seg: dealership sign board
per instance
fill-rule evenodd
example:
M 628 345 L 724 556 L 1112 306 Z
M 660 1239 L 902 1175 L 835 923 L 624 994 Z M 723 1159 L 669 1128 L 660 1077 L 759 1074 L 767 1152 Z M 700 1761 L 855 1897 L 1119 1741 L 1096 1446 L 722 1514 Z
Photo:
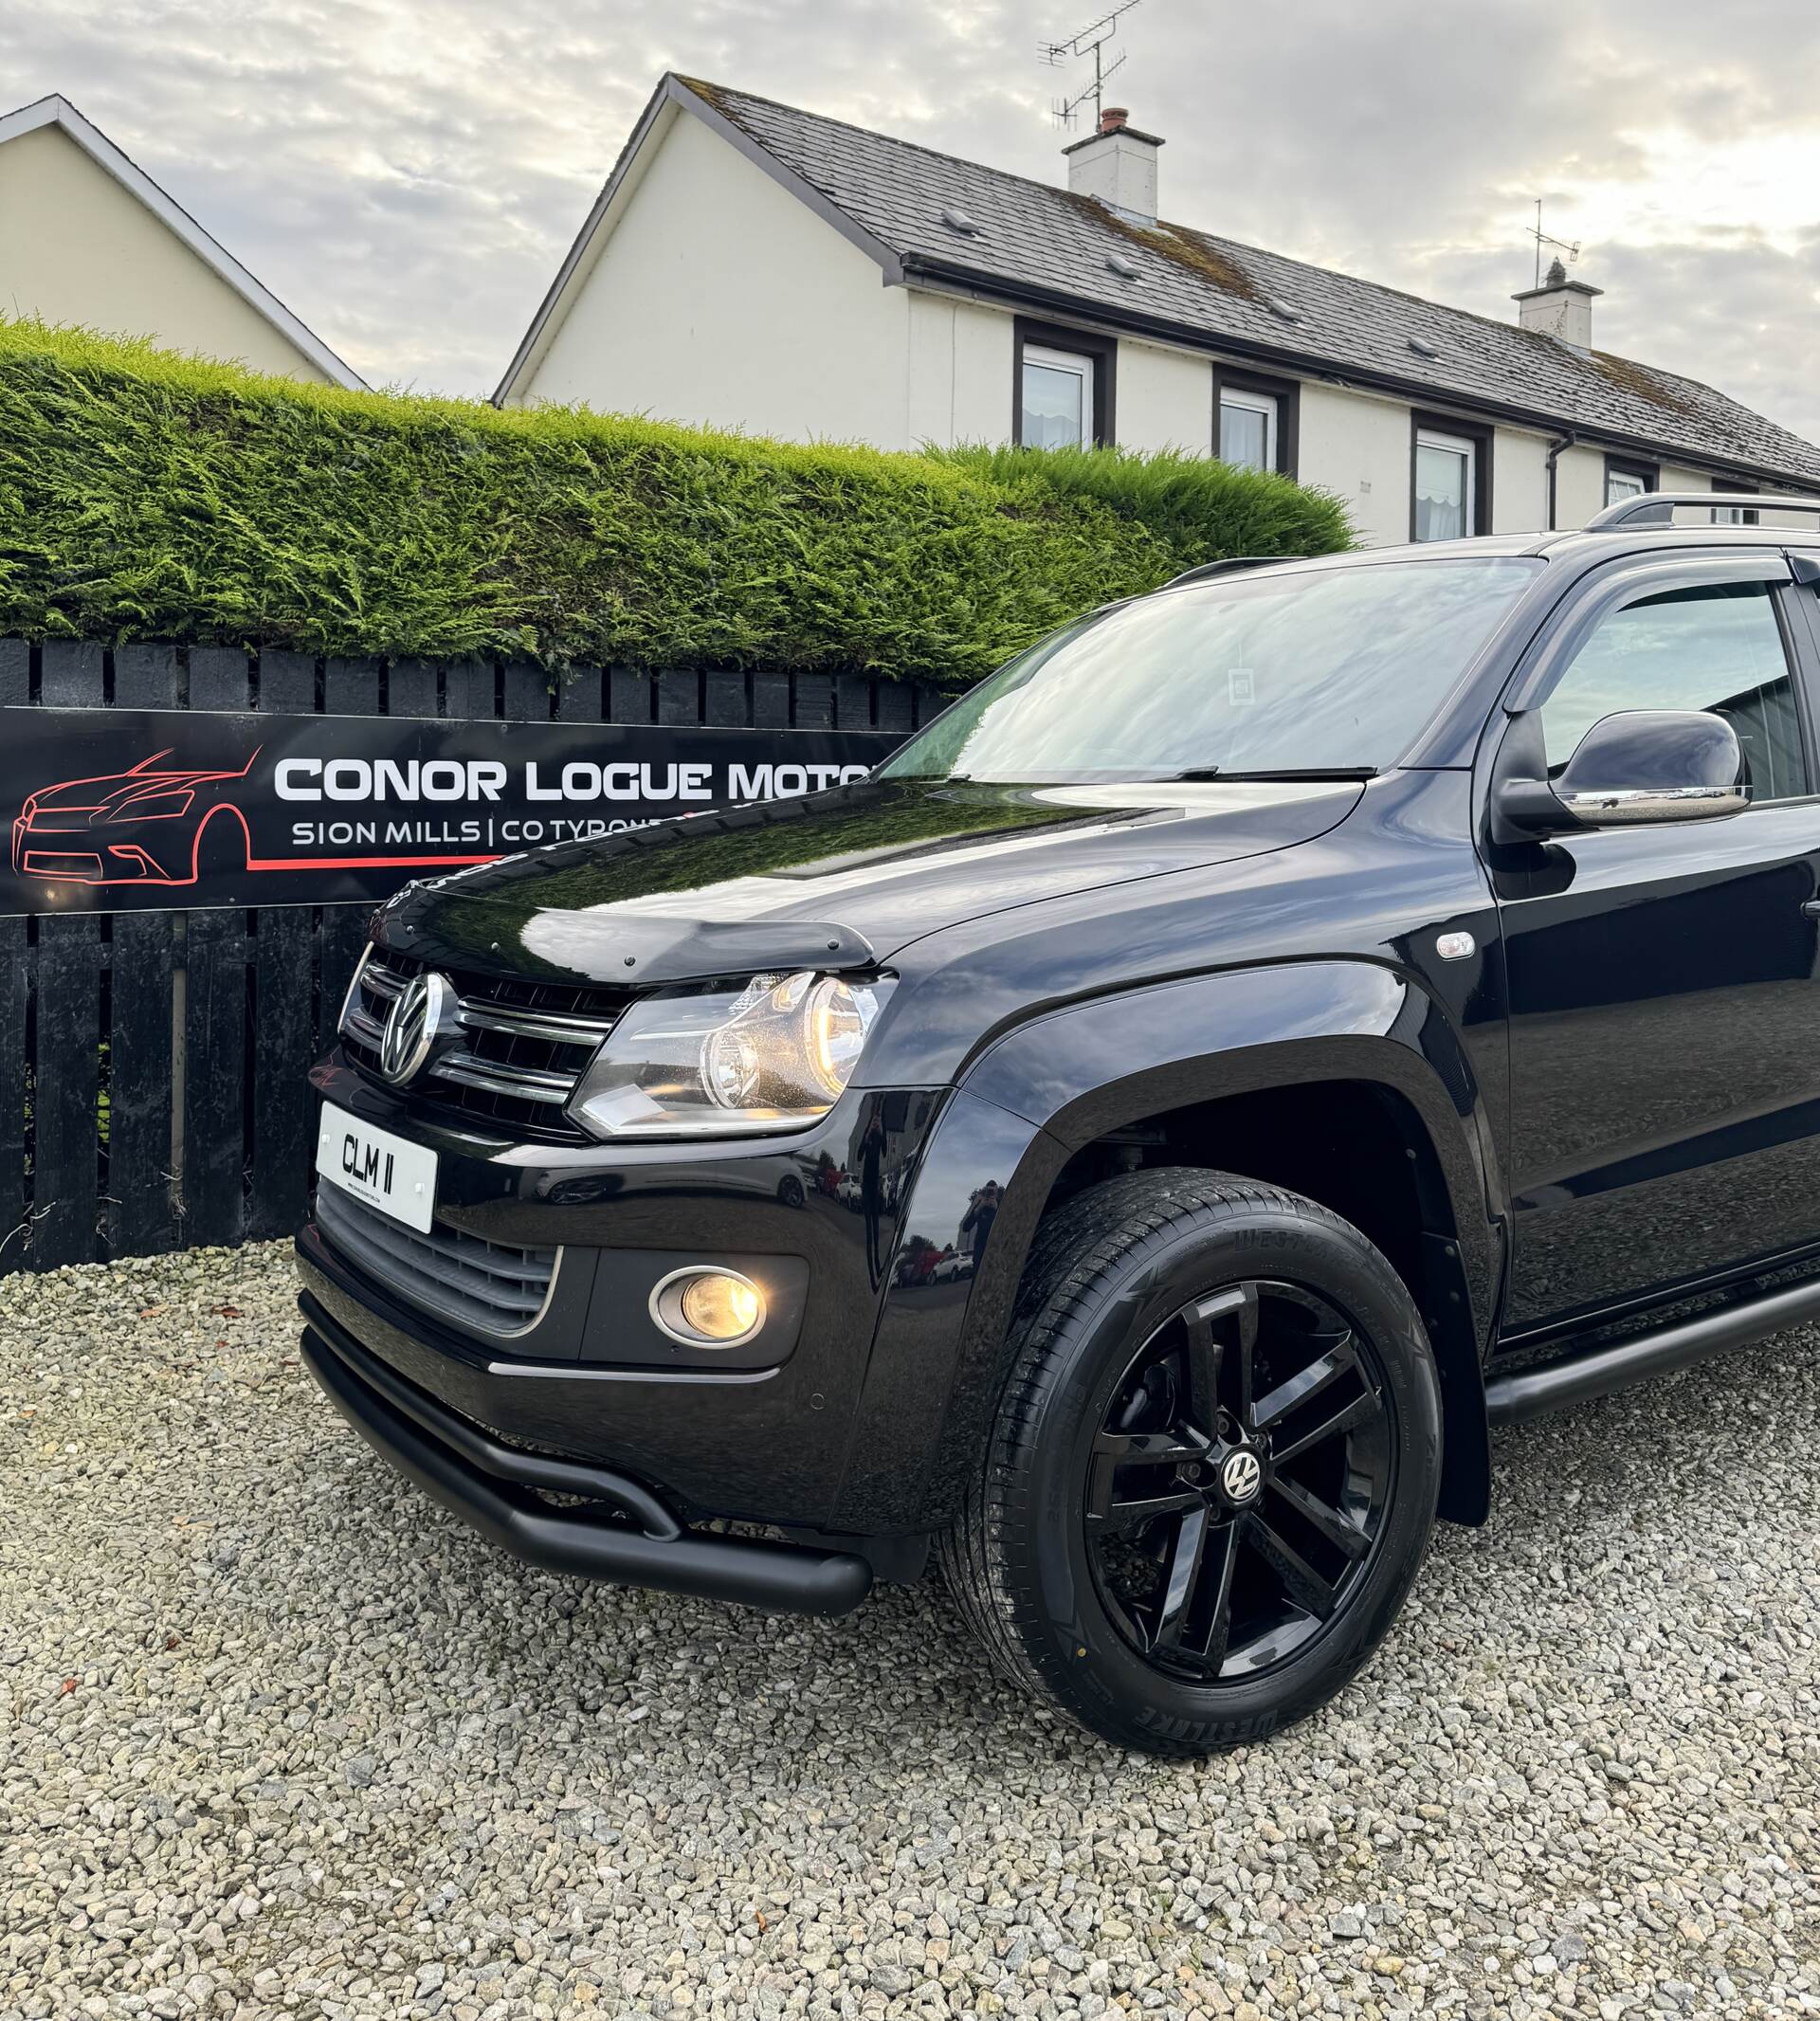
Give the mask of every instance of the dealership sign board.
M 447 720 L 377 717 L 14 707 L 0 709 L 0 806 L 9 826 L 0 914 L 377 901 L 408 882 L 537 847 L 755 800 L 792 795 L 861 777 L 901 739 L 877 733 Z

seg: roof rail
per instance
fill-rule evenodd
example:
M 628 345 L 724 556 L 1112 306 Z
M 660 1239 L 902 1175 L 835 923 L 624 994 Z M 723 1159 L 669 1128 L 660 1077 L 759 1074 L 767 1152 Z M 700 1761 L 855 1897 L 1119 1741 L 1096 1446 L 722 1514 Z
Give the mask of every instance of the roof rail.
M 1170 588 L 1210 579 L 1224 574 L 1277 563 L 1310 558 L 1302 555 L 1278 555 L 1226 557 L 1199 565 L 1173 577 L 1161 587 Z
M 1741 493 L 1650 492 L 1610 504 L 1586 523 L 1585 531 L 1604 531 L 1643 526 L 1674 526 L 1677 508 L 1693 508 L 1801 511 L 1820 516 L 1820 499 Z

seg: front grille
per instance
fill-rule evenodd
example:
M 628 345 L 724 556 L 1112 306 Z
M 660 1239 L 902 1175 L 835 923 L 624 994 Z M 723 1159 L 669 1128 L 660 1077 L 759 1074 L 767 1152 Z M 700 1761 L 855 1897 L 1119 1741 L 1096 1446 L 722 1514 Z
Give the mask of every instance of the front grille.
M 464 1044 L 432 1063 L 405 1093 L 414 1105 L 430 1104 L 546 1140 L 587 1141 L 563 1111 L 580 1075 L 630 1000 L 627 992 L 587 986 L 471 974 L 444 970 L 458 993 Z M 380 1040 L 390 1006 L 412 976 L 428 965 L 421 957 L 375 947 L 366 957 L 340 1029 L 346 1049 L 356 1067 L 385 1085 L 379 1067 Z
M 428 1235 L 410 1229 L 371 1208 L 325 1179 L 317 1188 L 315 1217 L 318 1229 L 349 1262 L 416 1304 L 468 1328 L 497 1336 L 521 1333 L 536 1320 L 549 1297 L 560 1251 L 555 1248 L 526 1249 L 492 1243 L 436 1221 Z

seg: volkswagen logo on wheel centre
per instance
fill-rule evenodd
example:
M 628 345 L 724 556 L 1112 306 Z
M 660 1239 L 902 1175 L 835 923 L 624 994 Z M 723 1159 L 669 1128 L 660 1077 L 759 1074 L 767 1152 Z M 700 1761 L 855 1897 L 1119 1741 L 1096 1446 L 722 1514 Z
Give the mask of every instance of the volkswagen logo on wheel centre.
M 426 972 L 412 978 L 394 999 L 386 1018 L 380 1044 L 380 1069 L 387 1080 L 401 1086 L 411 1081 L 436 1053 L 458 1034 L 460 1001 L 450 981 L 439 973 Z
M 1247 1448 L 1231 1452 L 1221 1468 L 1221 1484 L 1228 1501 L 1235 1504 L 1247 1503 L 1256 1495 L 1261 1484 L 1261 1466 L 1256 1455 Z

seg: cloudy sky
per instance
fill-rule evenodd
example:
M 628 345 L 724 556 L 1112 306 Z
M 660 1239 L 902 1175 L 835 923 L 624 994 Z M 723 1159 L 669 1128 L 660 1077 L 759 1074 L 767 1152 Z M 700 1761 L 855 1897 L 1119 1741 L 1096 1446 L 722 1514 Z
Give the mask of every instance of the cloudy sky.
M 0 88 L 13 103 L 61 89 L 370 380 L 444 392 L 490 391 L 649 91 L 665 67 L 723 82 L 1035 176 L 1062 178 L 1050 100 L 1083 76 L 1042 66 L 1037 45 L 1083 26 L 1088 0 L 38 0 L 0 21 Z M 1820 4 L 1802 0 L 1289 0 L 1265 8 L 1221 0 L 1144 0 L 1124 23 L 1116 99 L 1169 143 L 1161 160 L 1164 215 L 1499 317 L 1533 274 L 1532 201 L 1545 196 L 1547 228 L 1586 247 L 1576 275 L 1599 287 L 1598 344 L 1708 380 L 1813 440 L 1820 430 Z

